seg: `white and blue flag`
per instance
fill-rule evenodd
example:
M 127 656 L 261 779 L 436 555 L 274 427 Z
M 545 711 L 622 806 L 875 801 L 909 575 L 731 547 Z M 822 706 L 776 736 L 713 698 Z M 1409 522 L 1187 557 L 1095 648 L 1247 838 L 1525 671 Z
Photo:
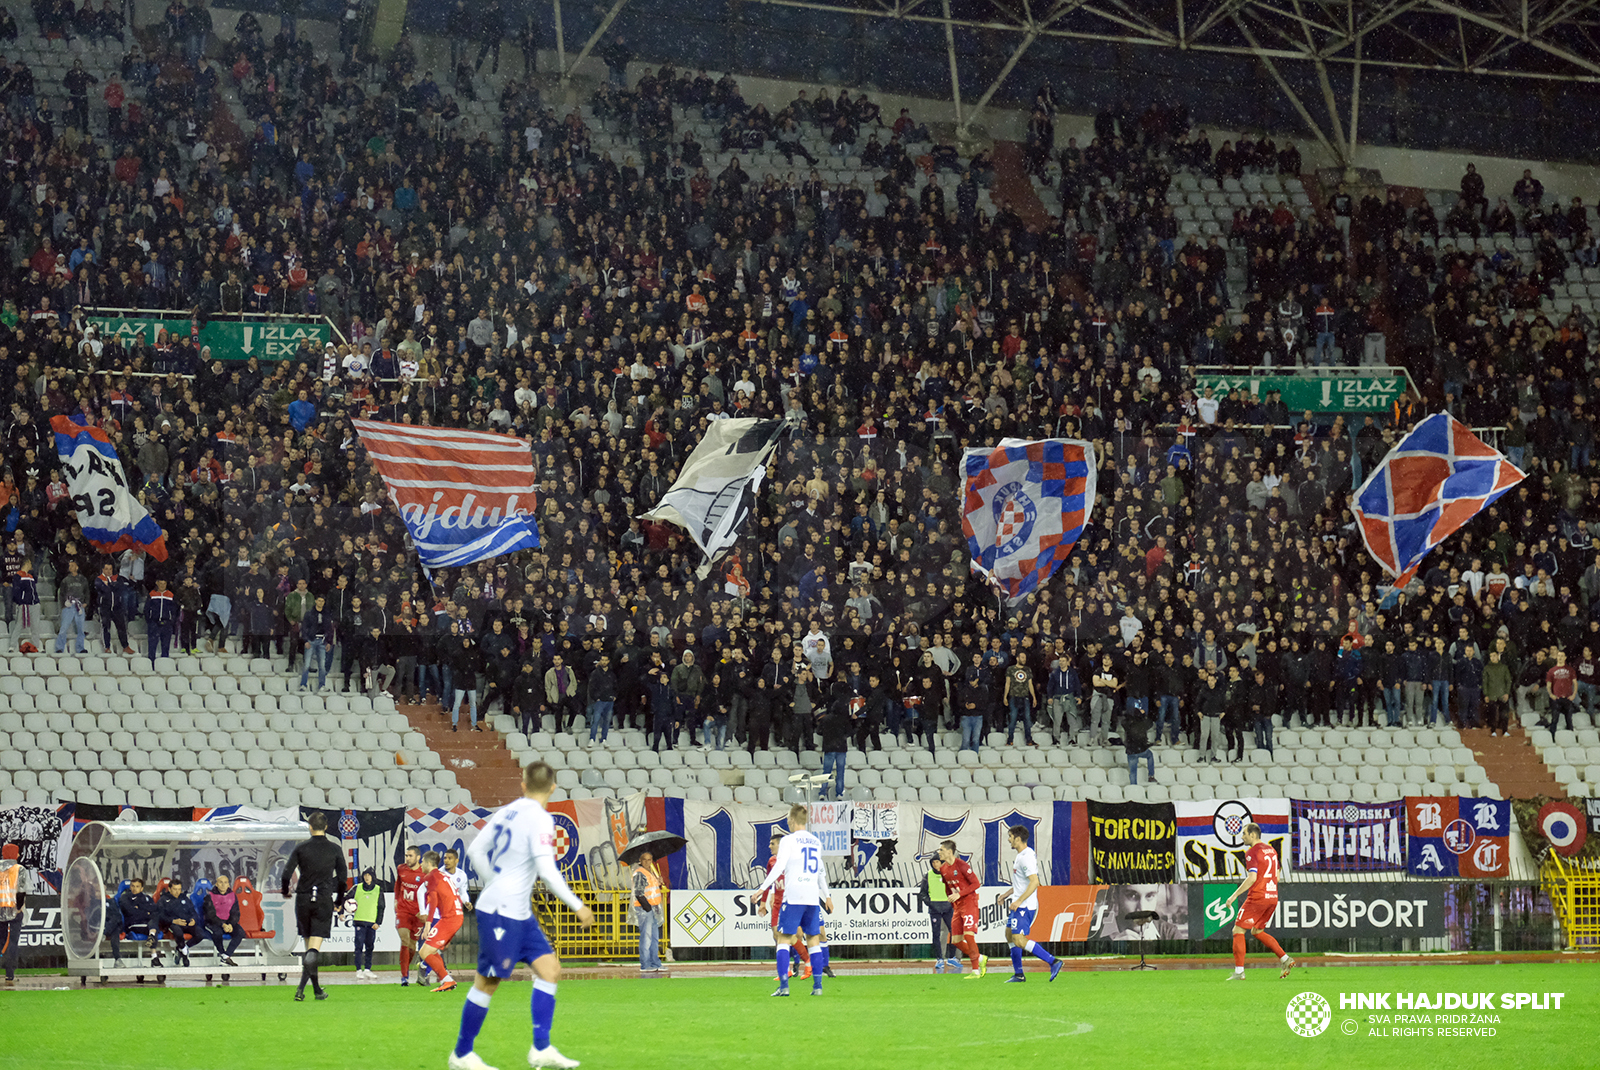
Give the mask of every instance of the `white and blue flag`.
M 1093 445 L 1083 440 L 1061 439 L 1036 440 L 1004 439 L 997 447 L 968 449 L 963 455 L 962 472 L 965 481 L 962 522 L 974 569 L 1006 597 L 1008 605 L 1015 605 L 1039 587 L 1065 562 L 1091 516 L 1096 493 L 1096 460 Z
M 98 550 L 111 555 L 132 548 L 142 549 L 159 562 L 168 559 L 163 531 L 132 491 L 118 454 L 101 427 L 81 425 L 63 415 L 51 418 L 57 453 L 83 536 Z

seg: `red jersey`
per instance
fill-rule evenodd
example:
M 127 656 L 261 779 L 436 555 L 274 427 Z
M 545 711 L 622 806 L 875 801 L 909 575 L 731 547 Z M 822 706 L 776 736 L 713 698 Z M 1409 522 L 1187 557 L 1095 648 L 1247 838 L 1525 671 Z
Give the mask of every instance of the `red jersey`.
M 418 889 L 424 879 L 423 871 L 419 868 L 413 868 L 402 864 L 397 867 L 395 882 L 396 902 L 396 913 L 413 915 L 418 912 Z
M 1274 902 L 1278 901 L 1279 859 L 1274 849 L 1263 841 L 1248 847 L 1245 857 L 1246 869 L 1256 878 L 1246 895 L 1246 902 Z
M 967 861 L 958 857 L 953 862 L 940 866 L 939 872 L 945 882 L 948 893 L 952 901 L 960 900 L 977 894 L 981 885 Z
M 441 870 L 436 869 L 428 873 L 421 883 L 426 890 L 426 902 L 430 913 L 436 911 L 441 921 L 448 919 L 459 917 L 461 912 L 454 888 L 446 874 Z
M 772 918 L 776 919 L 782 906 L 784 887 L 784 879 L 781 875 L 773 886 Z M 769 858 L 767 869 L 770 873 L 776 863 L 776 854 Z

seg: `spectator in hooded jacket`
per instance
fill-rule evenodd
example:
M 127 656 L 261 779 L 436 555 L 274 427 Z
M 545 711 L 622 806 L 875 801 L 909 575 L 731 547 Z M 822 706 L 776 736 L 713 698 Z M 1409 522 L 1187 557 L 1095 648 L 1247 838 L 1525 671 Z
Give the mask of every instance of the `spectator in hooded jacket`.
M 480 662 L 478 646 L 473 635 L 462 630 L 457 622 L 451 622 L 448 636 L 441 640 L 441 656 L 446 657 L 450 666 L 452 685 L 449 706 L 453 731 L 458 731 L 461 702 L 468 701 L 471 731 L 480 731 L 478 677 Z

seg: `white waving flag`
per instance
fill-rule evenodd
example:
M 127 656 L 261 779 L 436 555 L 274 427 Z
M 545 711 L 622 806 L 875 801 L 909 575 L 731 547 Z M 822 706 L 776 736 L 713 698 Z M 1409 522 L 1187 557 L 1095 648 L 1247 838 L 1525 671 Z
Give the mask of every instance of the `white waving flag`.
M 783 427 L 783 421 L 740 418 L 714 421 L 683 466 L 678 478 L 656 507 L 642 517 L 667 522 L 685 529 L 708 558 L 697 573 L 703 580 L 714 563 L 732 547 L 753 507 L 768 459 L 777 446 Z

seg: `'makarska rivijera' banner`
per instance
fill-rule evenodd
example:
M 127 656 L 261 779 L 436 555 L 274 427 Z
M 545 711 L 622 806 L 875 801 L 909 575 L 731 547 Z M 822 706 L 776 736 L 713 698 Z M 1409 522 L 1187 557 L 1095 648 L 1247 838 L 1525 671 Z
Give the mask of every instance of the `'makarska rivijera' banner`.
M 1293 851 L 1290 869 L 1299 872 L 1340 872 L 1405 870 L 1407 862 L 1405 847 L 1405 805 L 1403 800 L 1383 803 L 1293 801 Z

